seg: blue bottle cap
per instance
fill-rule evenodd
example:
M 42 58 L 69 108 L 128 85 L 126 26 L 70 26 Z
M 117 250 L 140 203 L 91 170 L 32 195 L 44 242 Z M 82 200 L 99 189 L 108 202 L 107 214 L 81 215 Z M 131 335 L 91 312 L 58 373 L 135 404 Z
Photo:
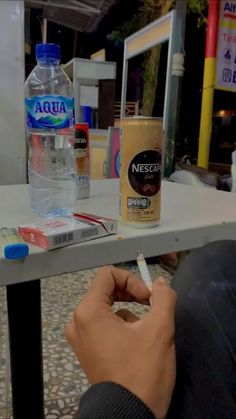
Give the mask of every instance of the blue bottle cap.
M 24 258 L 29 255 L 29 248 L 27 244 L 23 243 L 18 243 L 14 244 L 6 245 L 4 248 L 4 257 L 9 260 L 12 260 Z
M 53 59 L 60 60 L 61 58 L 61 53 L 60 46 L 56 44 L 50 43 L 41 43 L 36 45 L 36 58 L 37 60 L 44 59 Z

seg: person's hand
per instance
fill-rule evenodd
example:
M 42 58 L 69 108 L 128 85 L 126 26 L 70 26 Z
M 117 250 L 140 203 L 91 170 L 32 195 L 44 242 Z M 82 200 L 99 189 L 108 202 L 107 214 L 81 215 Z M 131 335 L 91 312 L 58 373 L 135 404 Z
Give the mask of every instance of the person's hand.
M 114 267 L 106 267 L 99 270 L 86 295 L 74 312 L 74 317 L 67 327 L 66 332 L 67 338 L 88 378 L 92 384 L 109 381 L 122 385 L 142 399 L 159 419 L 165 418 L 169 407 L 175 383 L 176 370 L 174 332 L 175 293 L 162 277 L 153 283 L 152 304 L 149 313 L 140 320 L 132 313 L 127 310 L 120 310 L 117 314 L 113 313 L 111 307 L 114 301 L 135 301 L 143 303 L 147 302 L 150 297 L 150 293 L 145 284 L 132 274 Z

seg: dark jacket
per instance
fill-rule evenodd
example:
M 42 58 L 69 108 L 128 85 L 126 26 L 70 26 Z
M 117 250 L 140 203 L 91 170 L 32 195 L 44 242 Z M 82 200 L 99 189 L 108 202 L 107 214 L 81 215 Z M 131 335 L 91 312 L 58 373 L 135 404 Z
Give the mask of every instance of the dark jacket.
M 109 382 L 104 382 L 92 386 L 81 398 L 79 409 L 74 419 L 155 419 L 155 417 L 148 407 L 139 398 L 122 386 Z

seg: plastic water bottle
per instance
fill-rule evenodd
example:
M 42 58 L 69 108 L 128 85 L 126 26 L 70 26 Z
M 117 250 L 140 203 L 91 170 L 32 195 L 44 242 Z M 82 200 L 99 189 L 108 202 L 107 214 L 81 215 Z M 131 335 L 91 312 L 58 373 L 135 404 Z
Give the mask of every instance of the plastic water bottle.
M 25 84 L 26 128 L 29 148 L 28 165 L 28 173 L 30 192 L 30 199 L 31 207 L 36 214 L 50 217 L 68 215 L 72 214 L 76 199 L 76 185 L 75 180 L 76 166 L 73 147 L 74 143 L 74 98 L 73 85 L 60 66 L 60 46 L 53 44 L 37 44 L 36 50 L 37 65 L 32 71 Z

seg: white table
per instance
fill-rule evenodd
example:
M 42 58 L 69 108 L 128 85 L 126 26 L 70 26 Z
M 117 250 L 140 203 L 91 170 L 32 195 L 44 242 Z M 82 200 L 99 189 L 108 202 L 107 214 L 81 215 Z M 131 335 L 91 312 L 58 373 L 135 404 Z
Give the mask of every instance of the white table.
M 143 229 L 132 229 L 119 225 L 117 235 L 104 238 L 47 252 L 34 246 L 30 246 L 30 255 L 23 261 L 10 262 L 0 258 L 0 285 L 7 285 L 8 316 L 9 322 L 12 374 L 13 398 L 14 419 L 43 419 L 42 353 L 41 342 L 40 278 L 100 266 L 106 264 L 122 262 L 135 259 L 138 250 L 142 250 L 147 257 L 169 252 L 197 248 L 211 241 L 223 239 L 236 239 L 236 194 L 212 190 L 207 188 L 193 187 L 163 182 L 162 189 L 162 215 L 160 224 L 157 228 Z M 0 227 L 9 226 L 16 226 L 37 220 L 29 208 L 28 197 L 28 188 L 25 184 L 21 186 L 0 186 Z M 91 199 L 78 201 L 77 210 L 98 214 L 114 218 L 118 217 L 119 187 L 118 180 L 92 181 Z
M 144 229 L 134 229 L 119 225 L 117 235 L 103 238 L 63 248 L 49 252 L 34 246 L 30 246 L 30 256 L 23 261 L 11 262 L 0 259 L 0 285 L 7 285 L 60 274 L 99 266 L 112 263 L 117 263 L 135 259 L 138 249 L 142 250 L 146 256 L 153 256 L 175 251 L 197 248 L 211 241 L 222 239 L 236 239 L 236 194 L 192 186 L 163 182 L 162 191 L 162 202 L 161 221 L 159 227 Z M 6 226 L 16 226 L 33 222 L 37 219 L 30 210 L 28 200 L 28 188 L 25 184 L 18 186 L 0 186 L 0 228 Z M 119 215 L 119 184 L 117 180 L 92 181 L 91 199 L 79 200 L 77 206 L 78 210 L 106 216 L 117 219 Z

